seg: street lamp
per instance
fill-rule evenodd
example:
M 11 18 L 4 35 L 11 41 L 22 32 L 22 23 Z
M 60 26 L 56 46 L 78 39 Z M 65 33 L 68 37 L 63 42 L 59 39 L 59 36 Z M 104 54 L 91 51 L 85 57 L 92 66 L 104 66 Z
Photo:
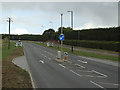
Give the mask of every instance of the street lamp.
M 73 53 L 73 11 L 66 11 L 71 13 L 71 22 L 72 34 L 72 41 L 71 42 L 72 46 L 71 49 Z

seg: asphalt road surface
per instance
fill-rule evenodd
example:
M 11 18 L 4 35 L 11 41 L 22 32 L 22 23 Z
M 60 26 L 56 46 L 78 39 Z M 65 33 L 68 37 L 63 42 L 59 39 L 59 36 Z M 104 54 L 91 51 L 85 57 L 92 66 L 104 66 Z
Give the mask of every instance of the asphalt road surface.
M 31 74 L 33 79 L 34 85 L 37 88 L 99 88 L 102 90 L 108 90 L 108 88 L 118 88 L 118 67 L 116 66 L 111 65 L 98 62 L 92 61 L 91 60 L 70 54 L 69 57 L 69 61 L 73 62 L 71 63 L 66 62 L 62 63 L 59 63 L 54 60 L 57 58 L 57 50 L 53 50 L 53 49 L 41 46 L 36 44 L 24 42 L 23 45 L 24 45 L 24 49 L 27 60 Z

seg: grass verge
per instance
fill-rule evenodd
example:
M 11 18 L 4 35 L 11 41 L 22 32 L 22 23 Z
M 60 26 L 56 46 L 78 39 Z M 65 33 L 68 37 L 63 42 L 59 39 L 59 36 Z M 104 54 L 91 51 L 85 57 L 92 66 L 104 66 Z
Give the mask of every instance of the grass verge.
M 5 45 L 5 48 L 3 45 L 3 47 L 2 51 L 3 49 L 2 55 L 3 53 L 2 64 L 2 87 L 3 89 L 8 88 L 32 88 L 32 86 L 29 74 L 28 73 L 28 72 L 20 68 L 14 64 L 12 62 L 13 59 L 17 57 L 22 56 L 24 55 L 23 48 L 24 47 L 14 47 L 14 43 L 12 41 L 10 50 L 8 50 L 8 49 Z
M 72 50 L 68 48 L 64 48 L 63 46 L 63 51 L 66 52 L 76 55 L 78 55 L 82 56 L 95 58 L 102 59 L 110 60 L 114 61 L 118 61 L 118 59 L 119 61 L 118 56 L 107 55 L 98 53 L 91 52 L 79 51 L 81 50 L 77 51 L 79 50 L 74 50 L 73 54 L 71 51 Z M 33 41 L 31 42 L 37 44 L 47 47 L 47 45 L 43 43 L 33 42 Z M 61 50 L 61 48 L 56 46 L 52 47 L 48 47 L 50 48 L 58 50 Z M 103 50 L 102 49 L 102 51 L 103 51 Z

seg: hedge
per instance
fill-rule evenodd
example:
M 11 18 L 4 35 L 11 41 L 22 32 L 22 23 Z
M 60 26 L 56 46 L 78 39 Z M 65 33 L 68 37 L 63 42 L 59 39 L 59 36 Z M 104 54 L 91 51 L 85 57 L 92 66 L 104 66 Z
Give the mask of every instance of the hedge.
M 116 52 L 120 51 L 119 49 L 120 43 L 120 42 L 110 41 L 97 41 L 83 40 L 73 40 L 73 45 L 76 46 L 84 47 L 88 48 L 101 49 L 114 51 L 118 51 Z M 63 43 L 67 45 L 71 45 L 71 40 L 64 40 Z

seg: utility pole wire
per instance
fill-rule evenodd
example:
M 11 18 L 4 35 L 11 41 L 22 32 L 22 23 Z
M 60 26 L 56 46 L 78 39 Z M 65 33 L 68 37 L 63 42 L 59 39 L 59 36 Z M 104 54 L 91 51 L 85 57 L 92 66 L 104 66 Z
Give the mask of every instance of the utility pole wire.
M 9 30 L 8 41 L 8 49 L 10 49 L 10 26 L 11 22 L 14 22 L 10 19 L 12 18 L 8 18 L 7 22 L 9 22 Z

